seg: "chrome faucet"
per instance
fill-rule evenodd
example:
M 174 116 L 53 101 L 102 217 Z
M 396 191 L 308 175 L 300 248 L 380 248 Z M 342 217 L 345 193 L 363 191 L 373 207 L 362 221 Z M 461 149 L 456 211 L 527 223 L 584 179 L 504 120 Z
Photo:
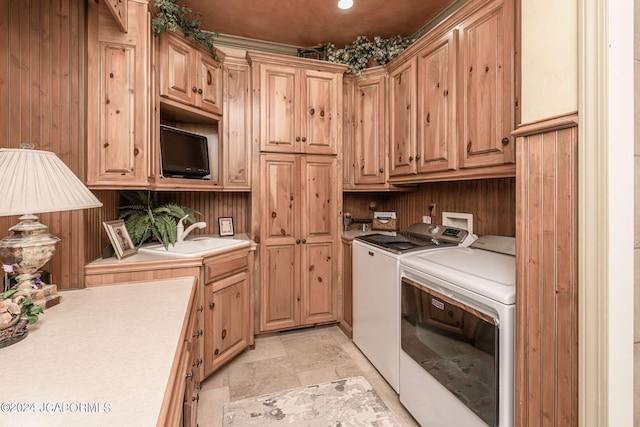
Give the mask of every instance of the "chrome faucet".
M 177 228 L 176 243 L 183 242 L 184 240 L 192 230 L 196 228 L 203 229 L 206 227 L 206 222 L 198 222 L 190 225 L 185 231 L 183 221 L 189 216 L 187 215 L 182 218 L 178 221 Z

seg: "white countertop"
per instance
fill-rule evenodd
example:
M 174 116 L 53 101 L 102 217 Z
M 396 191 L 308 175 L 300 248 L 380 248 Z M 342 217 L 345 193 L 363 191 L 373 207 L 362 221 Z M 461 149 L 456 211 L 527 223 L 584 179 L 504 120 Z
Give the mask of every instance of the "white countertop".
M 97 258 L 86 265 L 90 269 L 94 267 L 98 267 L 114 265 L 122 265 L 124 269 L 126 264 L 155 261 L 165 261 L 171 259 L 184 263 L 201 264 L 203 256 L 188 257 L 178 256 L 169 252 L 164 253 L 160 251 L 153 253 L 139 251 L 134 254 L 119 260 L 114 256 L 107 258 Z M 233 240 L 240 240 L 247 241 L 248 247 L 252 242 L 249 236 L 244 233 L 240 233 L 233 236 L 225 237 L 221 237 L 216 234 L 195 234 L 190 237 L 212 237 Z M 229 251 L 238 249 L 240 247 L 236 246 L 212 251 L 211 254 L 216 253 L 223 253 Z
M 0 408 L 0 426 L 94 426 L 155 426 L 159 414 L 194 284 L 193 277 L 141 283 L 117 285 L 70 291 L 61 291 L 62 303 L 45 311 L 37 323 L 30 325 L 28 336 L 20 342 L 0 350 L 1 379 Z

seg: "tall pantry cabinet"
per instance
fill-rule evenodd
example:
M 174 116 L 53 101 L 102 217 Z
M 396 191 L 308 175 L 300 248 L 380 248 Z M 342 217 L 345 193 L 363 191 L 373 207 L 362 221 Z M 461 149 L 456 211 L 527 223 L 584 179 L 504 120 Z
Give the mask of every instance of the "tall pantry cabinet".
M 249 51 L 246 56 L 252 67 L 252 78 L 254 114 L 253 120 L 255 164 L 260 166 L 253 173 L 252 212 L 252 236 L 258 244 L 259 285 L 256 300 L 260 303 L 258 326 L 260 332 L 279 330 L 338 320 L 339 240 L 341 205 L 341 165 L 340 161 L 342 125 L 342 77 L 345 67 L 331 63 Z

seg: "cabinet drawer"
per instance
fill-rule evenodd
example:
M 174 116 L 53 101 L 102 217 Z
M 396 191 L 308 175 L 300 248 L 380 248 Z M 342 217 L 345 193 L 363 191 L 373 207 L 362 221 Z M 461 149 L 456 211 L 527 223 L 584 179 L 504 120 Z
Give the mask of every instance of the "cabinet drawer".
M 213 258 L 209 261 L 205 259 L 204 272 L 204 280 L 205 284 L 225 277 L 237 272 L 243 271 L 248 269 L 248 258 L 246 250 Z

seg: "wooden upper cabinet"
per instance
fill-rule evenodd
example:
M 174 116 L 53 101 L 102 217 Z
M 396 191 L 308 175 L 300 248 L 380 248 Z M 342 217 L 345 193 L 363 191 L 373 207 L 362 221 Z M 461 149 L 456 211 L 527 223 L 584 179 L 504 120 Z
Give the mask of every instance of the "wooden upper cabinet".
M 160 96 L 168 98 L 200 109 L 213 114 L 222 115 L 222 64 L 214 60 L 209 53 L 195 46 L 177 34 L 165 33 L 161 35 L 159 52 L 160 74 Z
M 374 74 L 368 74 L 363 78 L 355 80 L 354 119 L 354 139 L 353 143 L 354 159 L 354 185 L 384 185 L 386 181 L 386 155 L 387 139 L 386 100 L 386 88 L 387 80 L 386 73 L 378 72 Z
M 128 32 L 128 0 L 106 0 L 106 4 L 120 28 L 124 32 Z
M 247 56 L 251 63 L 254 71 L 253 84 L 257 98 L 256 103 L 259 107 L 259 116 L 255 118 L 260 150 L 265 152 L 297 153 L 334 155 L 338 153 L 338 143 L 342 137 L 342 73 L 345 67 L 335 64 L 257 52 L 248 52 Z
M 222 154 L 223 158 L 222 167 L 222 184 L 225 189 L 243 190 L 251 191 L 251 168 L 252 164 L 251 145 L 251 78 L 250 69 L 245 58 L 237 58 L 226 56 L 223 68 L 223 81 L 224 93 L 223 102 L 225 114 L 223 120 Z
M 512 0 L 500 0 L 488 4 L 463 21 L 459 27 L 460 33 L 460 53 L 459 76 L 461 95 L 459 105 L 459 128 L 460 140 L 459 145 L 460 167 L 471 168 L 511 163 L 515 162 L 515 149 L 511 134 L 514 127 L 515 116 L 514 73 L 514 5 Z
M 414 55 L 407 60 L 397 64 L 390 70 L 389 81 L 389 114 L 390 118 L 389 143 L 389 159 L 390 167 L 389 176 L 415 174 L 417 170 L 416 165 L 416 99 L 417 59 Z
M 150 141 L 149 121 L 150 101 L 150 19 L 147 2 L 129 2 L 128 8 L 122 9 L 127 11 L 128 33 L 122 32 L 105 3 L 88 2 L 87 11 L 88 30 L 87 113 L 87 185 L 92 188 L 112 189 L 117 188 L 148 187 L 148 161 Z
M 456 168 L 456 82 L 455 78 L 458 30 L 453 30 L 440 39 L 429 44 L 417 54 L 418 84 L 418 116 L 417 139 L 418 143 L 416 159 L 418 173 L 425 173 L 452 170 Z

